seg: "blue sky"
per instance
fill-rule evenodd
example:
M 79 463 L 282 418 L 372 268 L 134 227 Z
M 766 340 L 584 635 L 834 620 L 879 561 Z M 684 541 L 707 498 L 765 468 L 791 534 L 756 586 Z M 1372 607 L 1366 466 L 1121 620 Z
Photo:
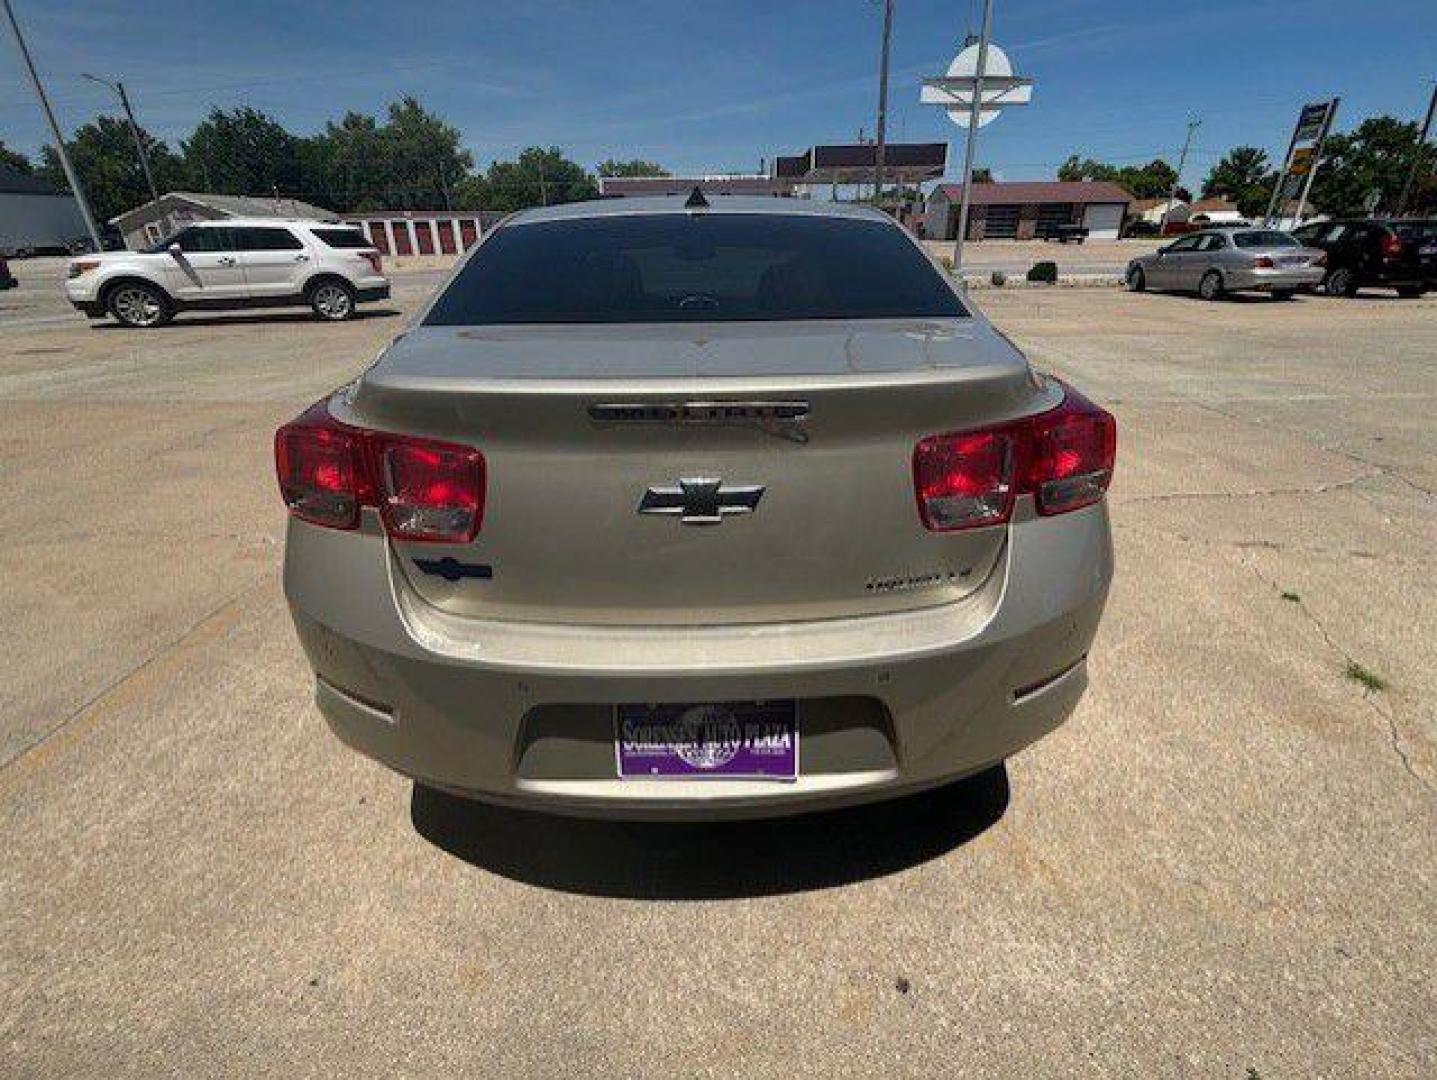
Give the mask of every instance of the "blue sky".
M 280 3 L 269 0 L 14 0 L 34 53 L 67 130 L 110 107 L 105 91 L 79 78 L 86 71 L 126 80 L 145 126 L 173 143 L 211 106 L 253 105 L 305 134 L 348 109 L 377 112 L 394 97 L 411 92 L 457 126 L 481 166 L 532 144 L 557 145 L 588 166 L 608 157 L 646 157 L 677 171 L 753 171 L 764 157 L 873 131 L 880 4 L 872 0 L 645 0 L 529 3 L 435 0 Z M 1418 118 L 1437 70 L 1437 0 L 1211 0 L 1183 5 L 1095 0 L 998 0 L 994 37 L 1036 84 L 1033 105 L 1008 113 L 982 132 L 978 161 L 1008 179 L 1049 178 L 1069 152 L 1122 163 L 1175 155 L 1189 117 L 1204 121 L 1184 180 L 1195 185 L 1223 149 L 1249 142 L 1280 155 L 1301 101 L 1340 94 L 1339 129 L 1377 111 Z M 980 14 L 981 0 L 897 0 L 891 91 L 891 139 L 956 141 L 959 133 L 940 111 L 916 104 L 920 76 L 940 73 Z M 33 153 L 44 137 L 42 122 L 5 26 L 0 51 L 0 140 Z

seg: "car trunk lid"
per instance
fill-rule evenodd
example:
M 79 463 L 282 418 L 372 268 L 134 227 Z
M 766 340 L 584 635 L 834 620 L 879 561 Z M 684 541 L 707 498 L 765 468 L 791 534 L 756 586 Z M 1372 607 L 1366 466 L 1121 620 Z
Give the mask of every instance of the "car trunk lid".
M 394 543 L 404 582 L 426 601 L 452 614 L 561 622 L 709 624 L 828 617 L 897 610 L 960 599 L 986 580 L 1003 548 L 1006 526 L 939 534 L 924 529 L 915 506 L 912 449 L 926 435 L 1002 422 L 1056 405 L 1062 392 L 1035 379 L 1020 354 L 980 318 L 941 319 L 660 325 L 422 328 L 405 335 L 331 408 L 346 423 L 473 445 L 485 455 L 488 485 L 482 530 L 470 545 Z

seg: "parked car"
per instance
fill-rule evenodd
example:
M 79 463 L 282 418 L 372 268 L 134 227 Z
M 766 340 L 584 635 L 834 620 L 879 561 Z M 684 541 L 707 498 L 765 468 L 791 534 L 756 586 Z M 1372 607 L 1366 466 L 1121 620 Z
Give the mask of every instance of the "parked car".
M 1437 219 L 1386 220 L 1368 219 L 1330 220 L 1302 226 L 1293 232 L 1307 246 L 1323 250 L 1327 256 L 1327 274 L 1321 286 L 1331 295 L 1352 297 L 1363 287 L 1394 288 L 1401 297 L 1419 297 L 1428 289 L 1437 288 Z
M 363 234 L 351 227 L 324 222 L 259 218 L 193 223 L 173 237 L 143 252 L 108 252 L 80 257 L 70 262 L 65 291 L 72 304 L 91 319 L 110 315 L 125 325 L 148 328 L 166 324 L 178 311 L 307 305 L 323 320 L 343 320 L 353 316 L 357 303 L 388 298 L 390 281 L 383 275 L 380 254 Z
M 1089 235 L 1090 231 L 1086 226 L 1074 223 L 1048 224 L 1040 223 L 1036 229 L 1036 238 L 1048 241 L 1055 241 L 1065 244 L 1070 242 L 1083 243 Z
M 408 330 L 360 376 L 276 432 L 278 485 L 289 510 L 284 579 L 291 612 L 316 679 L 317 705 L 342 741 L 424 784 L 474 797 L 580 814 L 669 817 L 776 814 L 894 796 L 988 770 L 1059 724 L 1077 704 L 1113 567 L 1105 493 L 1115 462 L 1114 418 L 1065 384 L 1041 374 L 969 304 L 913 238 L 883 212 L 844 204 L 698 196 L 580 203 L 521 212 L 487 235 Z
M 0 290 L 5 290 L 13 288 L 17 286 L 18 282 L 9 269 L 7 258 L 0 254 Z
M 1126 271 L 1126 284 L 1130 291 L 1159 290 L 1194 291 L 1205 299 L 1215 300 L 1230 292 L 1265 291 L 1280 299 L 1289 299 L 1302 287 L 1318 284 L 1324 276 L 1322 251 L 1304 247 L 1288 233 L 1267 229 L 1220 228 L 1186 235 L 1151 254 L 1132 259 Z

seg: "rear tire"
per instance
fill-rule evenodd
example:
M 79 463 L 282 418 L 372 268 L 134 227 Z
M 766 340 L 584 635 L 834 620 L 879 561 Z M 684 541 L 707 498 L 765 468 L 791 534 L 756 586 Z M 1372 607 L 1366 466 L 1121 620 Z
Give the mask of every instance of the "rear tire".
M 1398 287 L 1396 291 L 1399 297 L 1407 299 L 1413 299 L 1422 297 L 1426 290 L 1424 286 L 1405 286 L 1403 287 Z
M 121 324 L 132 328 L 149 329 L 164 325 L 173 318 L 174 308 L 167 295 L 155 286 L 140 281 L 126 281 L 112 288 L 106 298 L 106 311 Z
M 1325 283 L 1326 292 L 1330 295 L 1350 298 L 1356 296 L 1358 289 L 1358 283 L 1356 275 L 1349 268 L 1341 267 L 1330 272 Z
M 1139 266 L 1134 266 L 1129 268 L 1126 278 L 1126 286 L 1129 292 L 1142 292 L 1146 290 L 1146 282 L 1144 270 Z
M 1221 274 L 1215 270 L 1210 270 L 1204 274 L 1200 280 L 1198 291 L 1201 298 L 1208 301 L 1216 301 L 1223 297 L 1225 291 Z
M 324 279 L 310 287 L 308 295 L 310 305 L 316 316 L 325 321 L 343 321 L 351 318 L 355 315 L 356 298 L 354 289 L 346 283 L 335 279 Z

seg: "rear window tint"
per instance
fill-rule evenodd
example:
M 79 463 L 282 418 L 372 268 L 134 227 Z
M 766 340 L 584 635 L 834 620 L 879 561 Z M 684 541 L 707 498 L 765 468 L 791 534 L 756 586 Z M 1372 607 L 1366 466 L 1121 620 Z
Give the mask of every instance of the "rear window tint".
M 292 232 L 285 228 L 273 227 L 235 227 L 234 232 L 236 237 L 235 244 L 237 250 L 247 251 L 302 250 L 303 244 Z
M 1413 222 L 1397 222 L 1392 224 L 1392 228 L 1400 237 L 1410 240 L 1437 240 L 1437 221 L 1417 221 Z
M 746 321 L 962 316 L 967 312 L 934 267 L 896 227 L 883 222 L 782 214 L 717 212 L 619 215 L 508 226 L 498 230 L 479 248 L 425 318 L 428 325 Z
M 1234 241 L 1237 247 L 1245 248 L 1292 247 L 1299 246 L 1298 241 L 1287 233 L 1274 230 L 1264 230 L 1262 231 L 1242 232 L 1234 234 Z
M 350 228 L 315 228 L 310 231 L 328 247 L 338 249 L 365 249 L 373 247 L 373 243 L 358 230 Z

